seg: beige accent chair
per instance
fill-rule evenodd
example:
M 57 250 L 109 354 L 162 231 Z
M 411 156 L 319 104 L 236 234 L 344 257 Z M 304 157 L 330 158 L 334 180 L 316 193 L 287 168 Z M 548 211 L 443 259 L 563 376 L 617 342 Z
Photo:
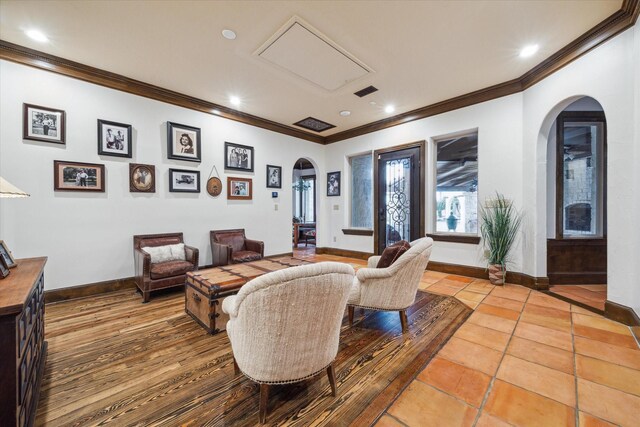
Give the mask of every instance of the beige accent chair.
M 408 331 L 408 324 L 406 311 L 414 302 L 421 278 L 427 266 L 431 252 L 433 242 L 431 238 L 426 237 L 411 242 L 411 248 L 387 268 L 375 268 L 381 256 L 373 256 L 368 259 L 368 268 L 363 268 L 357 271 L 348 300 L 348 307 L 349 323 L 353 323 L 355 307 L 385 311 L 399 311 L 403 334 Z
M 235 373 L 241 372 L 251 380 L 260 384 L 260 423 L 266 422 L 269 385 L 300 382 L 326 370 L 334 397 L 336 394 L 334 361 L 338 351 L 340 329 L 348 297 L 354 278 L 354 269 L 349 265 L 332 261 L 314 264 L 295 267 L 269 273 L 250 281 L 241 288 L 237 295 L 228 297 L 223 301 L 222 310 L 230 316 L 226 329 L 233 351 Z

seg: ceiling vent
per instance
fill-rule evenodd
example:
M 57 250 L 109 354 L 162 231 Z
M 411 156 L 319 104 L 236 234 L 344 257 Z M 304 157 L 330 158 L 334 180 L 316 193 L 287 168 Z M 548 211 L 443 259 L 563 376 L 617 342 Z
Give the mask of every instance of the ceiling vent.
M 369 86 L 365 88 L 358 91 L 354 93 L 356 96 L 361 97 L 361 98 L 377 91 L 379 90 L 375 87 L 373 86 Z
M 278 31 L 254 53 L 256 55 L 272 64 L 330 92 L 337 90 L 346 84 L 363 77 L 374 71 L 302 19 L 294 16 Z
M 294 123 L 294 125 L 319 133 L 324 131 L 336 127 L 333 125 L 325 122 L 318 119 L 311 117 L 302 120 L 298 122 Z

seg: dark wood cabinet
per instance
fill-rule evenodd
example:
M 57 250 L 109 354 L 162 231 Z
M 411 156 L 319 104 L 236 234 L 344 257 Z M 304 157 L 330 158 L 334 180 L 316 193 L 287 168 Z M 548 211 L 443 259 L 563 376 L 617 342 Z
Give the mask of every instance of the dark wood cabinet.
M 17 260 L 17 267 L 11 270 L 11 274 L 0 282 L 0 375 L 1 381 L 0 396 L 0 426 L 30 426 L 34 424 L 39 392 L 45 364 L 47 349 L 47 344 L 44 340 L 44 268 L 47 257 Z

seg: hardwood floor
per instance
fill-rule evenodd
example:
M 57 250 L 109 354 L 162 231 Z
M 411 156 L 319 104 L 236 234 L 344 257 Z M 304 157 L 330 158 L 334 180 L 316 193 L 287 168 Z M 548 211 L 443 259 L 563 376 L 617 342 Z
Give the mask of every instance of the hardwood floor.
M 46 305 L 46 335 L 50 348 L 35 425 L 59 426 L 110 425 L 120 426 L 129 425 L 255 425 L 258 421 L 259 386 L 234 371 L 231 349 L 226 333 L 210 336 L 184 312 L 184 297 L 182 293 L 163 294 L 143 306 L 139 295 L 129 289 L 99 296 Z M 298 384 L 274 387 L 270 395 L 268 425 L 372 425 L 471 313 L 470 309 L 451 297 L 419 292 L 416 302 L 408 311 L 410 332 L 402 336 L 398 313 L 366 311 L 363 317 L 357 309 L 354 326 L 350 328 L 345 315 L 336 365 L 338 397 L 333 399 L 327 376 L 322 375 Z

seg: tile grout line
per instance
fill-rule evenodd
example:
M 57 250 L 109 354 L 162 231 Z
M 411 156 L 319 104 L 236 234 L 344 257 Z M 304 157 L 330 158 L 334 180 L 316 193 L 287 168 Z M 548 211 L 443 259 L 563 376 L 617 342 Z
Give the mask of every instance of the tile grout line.
M 516 329 L 519 323 L 521 315 L 525 308 L 530 296 L 533 291 L 530 290 L 524 303 L 522 309 L 519 313 L 518 318 L 514 327 L 507 342 L 501 358 L 499 363 L 486 391 L 480 406 L 475 420 L 474 421 L 473 426 L 477 425 L 480 417 L 484 411 L 484 408 L 495 383 L 497 376 L 499 370 L 507 353 L 508 348 L 513 338 Z M 504 421 L 511 425 L 511 423 L 505 420 Z M 502 418 L 498 417 L 497 418 L 502 420 Z

